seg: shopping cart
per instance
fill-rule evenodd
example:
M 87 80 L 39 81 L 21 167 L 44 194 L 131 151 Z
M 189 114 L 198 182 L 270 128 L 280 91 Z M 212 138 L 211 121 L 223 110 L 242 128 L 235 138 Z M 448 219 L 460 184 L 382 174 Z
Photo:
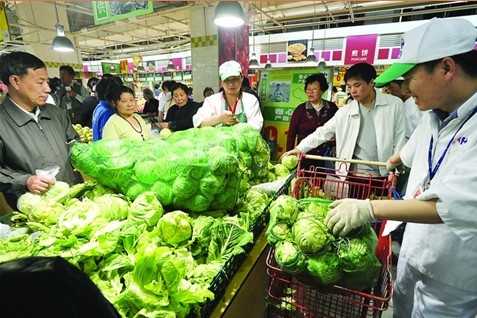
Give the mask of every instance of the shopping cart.
M 267 273 L 270 278 L 268 293 L 268 318 L 308 318 L 312 317 L 341 318 L 381 317 L 382 312 L 387 309 L 392 295 L 392 283 L 391 270 L 392 264 L 391 241 L 389 236 L 383 237 L 381 234 L 385 224 L 385 220 L 372 223 L 379 238 L 376 250 L 376 254 L 381 263 L 380 275 L 377 282 L 370 290 L 355 290 L 338 285 L 328 286 L 321 285 L 314 279 L 306 275 L 289 274 L 281 270 L 275 261 L 273 248 L 269 252 L 266 263 L 267 267 Z M 343 174 L 344 166 L 337 169 L 311 167 L 309 171 L 302 169 L 298 165 L 295 182 L 292 186 L 291 194 L 298 199 L 306 197 L 319 197 L 332 200 L 351 197 L 361 199 L 369 198 L 388 199 L 392 198 L 395 176 L 392 172 L 387 178 L 381 179 L 374 178 L 364 173 L 353 171 Z M 303 155 L 299 160 L 308 159 L 325 160 L 346 163 L 358 163 L 370 165 L 385 166 L 386 163 L 355 160 L 348 160 L 308 155 Z M 351 178 L 346 175 L 352 174 Z

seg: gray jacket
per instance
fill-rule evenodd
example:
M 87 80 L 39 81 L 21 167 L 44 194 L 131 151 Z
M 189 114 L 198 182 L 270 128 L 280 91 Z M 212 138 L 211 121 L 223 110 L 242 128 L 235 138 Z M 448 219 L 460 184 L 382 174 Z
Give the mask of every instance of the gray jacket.
M 35 174 L 35 170 L 54 165 L 60 166 L 60 172 L 55 178 L 60 181 L 65 181 L 71 185 L 82 182 L 81 174 L 74 172 L 70 162 L 68 142 L 78 137 L 66 113 L 53 105 L 47 104 L 40 107 L 41 111 L 39 115 L 38 123 L 15 105 L 8 96 L 0 106 L 0 191 L 4 193 L 6 201 L 12 208 L 16 210 L 16 202 L 19 196 L 27 191 L 26 186 L 26 181 L 30 176 Z

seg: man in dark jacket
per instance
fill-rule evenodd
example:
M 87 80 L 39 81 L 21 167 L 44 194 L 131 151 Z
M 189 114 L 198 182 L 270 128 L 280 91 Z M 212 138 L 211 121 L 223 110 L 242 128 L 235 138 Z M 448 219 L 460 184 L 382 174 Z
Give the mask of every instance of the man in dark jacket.
M 89 96 L 87 89 L 80 83 L 74 80 L 75 72 L 71 66 L 67 65 L 62 65 L 59 70 L 60 74 L 60 78 L 62 85 L 59 91 L 57 92 L 58 96 L 59 102 L 58 106 L 66 111 L 72 122 L 74 124 L 80 123 L 81 119 L 82 104 L 85 99 Z
M 55 165 L 59 167 L 59 172 L 56 176 L 56 180 L 67 182 L 72 185 L 83 181 L 80 174 L 73 171 L 69 155 L 69 143 L 78 137 L 67 114 L 56 106 L 46 103 L 50 90 L 47 71 L 44 62 L 32 54 L 21 52 L 12 52 L 0 56 L 0 79 L 8 88 L 8 93 L 0 108 L 0 190 L 4 195 L 8 204 L 15 210 L 18 197 L 27 191 L 37 194 L 45 193 L 49 187 L 55 183 L 55 179 L 46 176 L 36 175 L 36 169 L 41 169 Z

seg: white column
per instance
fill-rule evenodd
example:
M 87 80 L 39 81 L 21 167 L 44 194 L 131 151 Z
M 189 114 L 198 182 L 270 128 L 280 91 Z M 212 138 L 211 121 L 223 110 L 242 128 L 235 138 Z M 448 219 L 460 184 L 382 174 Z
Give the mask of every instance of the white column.
M 218 63 L 218 43 L 217 28 L 212 19 L 214 14 L 215 6 L 210 7 L 196 6 L 192 6 L 190 10 L 191 50 L 192 74 L 194 93 L 194 97 L 196 101 L 203 101 L 203 96 L 202 94 L 205 87 L 212 87 L 217 94 L 219 88 Z

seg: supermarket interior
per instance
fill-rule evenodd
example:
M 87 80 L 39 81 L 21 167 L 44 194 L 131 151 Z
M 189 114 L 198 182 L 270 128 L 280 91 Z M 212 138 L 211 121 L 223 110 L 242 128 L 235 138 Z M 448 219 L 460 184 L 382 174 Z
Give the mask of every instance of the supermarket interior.
M 0 287 L 2 291 L 1 317 L 244 318 L 338 318 L 477 317 L 477 276 L 471 273 L 477 257 L 477 222 L 472 220 L 476 177 L 467 167 L 477 164 L 474 143 L 477 107 L 477 1 L 45 1 L 0 1 Z M 444 254 L 453 248 L 454 260 Z

